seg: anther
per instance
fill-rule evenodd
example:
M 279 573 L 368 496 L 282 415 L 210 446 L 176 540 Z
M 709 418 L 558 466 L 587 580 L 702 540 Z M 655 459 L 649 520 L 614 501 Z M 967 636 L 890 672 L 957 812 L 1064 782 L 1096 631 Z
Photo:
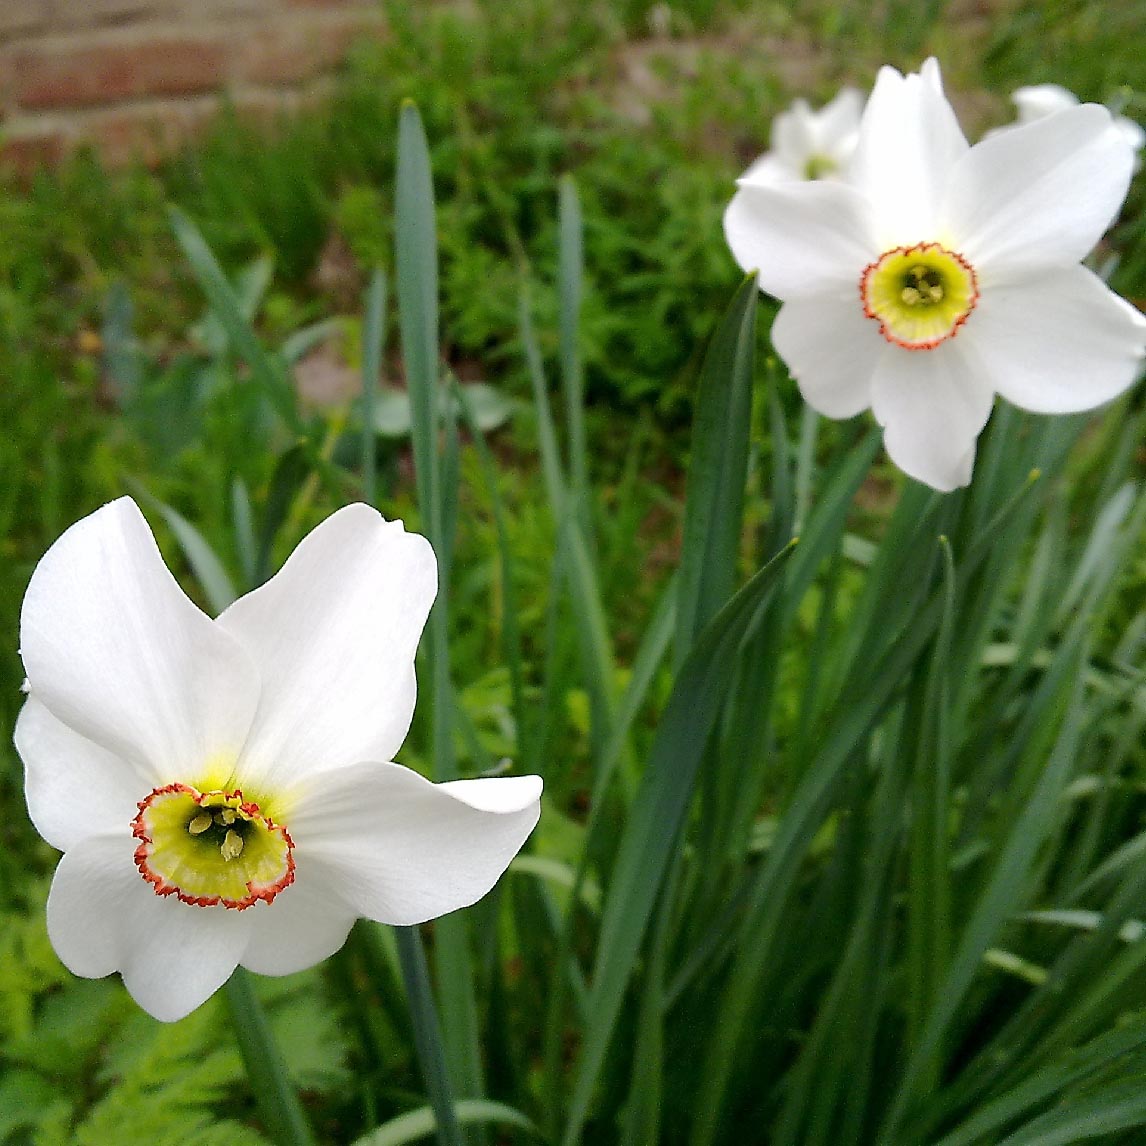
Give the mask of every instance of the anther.
M 196 815 L 188 824 L 188 832 L 193 836 L 199 835 L 205 831 L 211 826 L 213 821 L 211 813 L 204 811 Z
M 236 820 L 237 815 L 234 809 L 230 808 L 221 808 L 215 815 L 215 822 L 224 825 L 230 825 Z
M 901 299 L 905 304 L 910 306 L 918 304 L 924 297 L 916 287 L 909 286 L 905 286 L 901 292 Z
M 220 852 L 224 860 L 229 862 L 241 856 L 244 846 L 243 838 L 233 830 L 228 830 L 220 847 Z

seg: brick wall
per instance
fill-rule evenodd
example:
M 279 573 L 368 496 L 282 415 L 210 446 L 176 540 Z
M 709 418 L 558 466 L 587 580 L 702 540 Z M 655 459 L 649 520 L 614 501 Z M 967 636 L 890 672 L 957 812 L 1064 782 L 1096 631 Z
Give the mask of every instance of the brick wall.
M 241 111 L 264 115 L 314 96 L 358 36 L 380 33 L 381 13 L 375 0 L 0 0 L 0 152 L 5 162 L 24 170 L 56 161 L 82 143 L 93 143 L 111 164 L 137 158 L 151 162 L 202 127 L 227 98 Z

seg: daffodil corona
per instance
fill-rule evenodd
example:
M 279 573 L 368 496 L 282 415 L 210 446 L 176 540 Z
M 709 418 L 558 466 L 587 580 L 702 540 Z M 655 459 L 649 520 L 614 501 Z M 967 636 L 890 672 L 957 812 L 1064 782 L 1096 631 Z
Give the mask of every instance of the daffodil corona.
M 860 281 L 860 292 L 866 317 L 878 320 L 884 340 L 906 349 L 933 349 L 955 335 L 974 309 L 978 296 L 975 271 L 959 254 L 947 250 L 937 243 L 921 243 L 910 247 L 896 247 L 865 268 Z
M 258 805 L 244 799 L 241 790 L 200 792 L 186 784 L 174 783 L 155 790 L 139 803 L 139 814 L 132 820 L 132 834 L 139 841 L 133 858 L 140 873 L 161 896 L 172 895 L 186 903 L 202 907 L 219 905 L 242 910 L 260 901 L 269 903 L 295 880 L 294 843 L 286 829 L 263 815 Z
M 861 118 L 855 153 L 839 181 L 777 183 L 745 174 L 725 214 L 725 233 L 737 263 L 758 273 L 761 289 L 783 301 L 771 337 L 810 406 L 831 417 L 850 417 L 870 407 L 884 430 L 885 447 L 894 462 L 910 475 L 944 492 L 970 482 L 976 443 L 997 394 L 1033 413 L 1084 411 L 1116 397 L 1136 380 L 1146 348 L 1146 319 L 1080 263 L 1120 210 L 1130 179 L 1134 152 L 1105 107 L 1074 106 L 969 146 L 943 93 L 938 64 L 929 59 L 917 75 L 883 68 Z
M 286 974 L 312 965 L 339 949 L 356 917 L 411 925 L 466 906 L 487 893 L 529 835 L 539 817 L 541 780 L 532 776 L 433 783 L 391 761 L 409 727 L 415 700 L 414 653 L 436 590 L 436 563 L 429 543 L 360 504 L 336 512 L 302 541 L 278 575 L 212 620 L 193 606 L 168 571 L 135 503 L 121 498 L 75 524 L 52 546 L 33 573 L 21 615 L 21 648 L 29 689 L 14 736 L 25 767 L 28 810 L 41 836 L 63 852 L 48 899 L 48 931 L 60 959 L 76 974 L 96 978 L 118 971 L 139 1004 L 160 1020 L 177 1020 L 203 1002 L 240 964 L 261 974 Z

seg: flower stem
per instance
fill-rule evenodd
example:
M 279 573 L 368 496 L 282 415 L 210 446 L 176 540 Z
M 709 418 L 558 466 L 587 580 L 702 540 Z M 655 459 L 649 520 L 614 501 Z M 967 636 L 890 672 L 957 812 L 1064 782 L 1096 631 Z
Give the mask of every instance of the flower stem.
M 314 1146 L 314 1141 L 296 1092 L 286 1072 L 286 1068 L 265 1013 L 254 990 L 251 975 L 240 966 L 225 986 L 231 1010 L 234 1028 L 246 1070 L 257 1100 L 261 1115 L 272 1138 L 282 1146 Z
M 435 1115 L 438 1146 L 465 1146 L 453 1101 L 438 1019 L 431 990 L 426 959 L 417 927 L 395 927 L 398 954 L 414 1029 L 415 1044 L 430 1103 Z

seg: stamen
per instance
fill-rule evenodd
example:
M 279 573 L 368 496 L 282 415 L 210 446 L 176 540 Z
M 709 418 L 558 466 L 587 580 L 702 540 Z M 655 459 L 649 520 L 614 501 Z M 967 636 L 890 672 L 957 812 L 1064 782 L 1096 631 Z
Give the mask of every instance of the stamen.
M 220 850 L 223 860 L 229 862 L 237 858 L 243 853 L 244 842 L 241 836 L 233 830 L 229 830 L 220 846 Z
M 188 830 L 191 835 L 198 835 L 207 830 L 213 824 L 213 818 L 209 812 L 201 812 L 194 817 L 188 825 Z

